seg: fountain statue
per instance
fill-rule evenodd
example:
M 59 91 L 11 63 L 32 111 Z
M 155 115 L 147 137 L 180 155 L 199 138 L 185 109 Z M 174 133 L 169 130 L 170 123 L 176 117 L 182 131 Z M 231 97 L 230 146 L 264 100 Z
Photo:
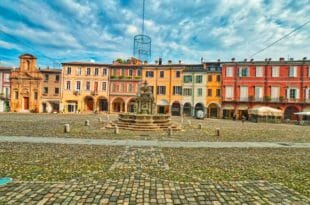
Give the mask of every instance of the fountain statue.
M 146 80 L 138 91 L 134 106 L 134 113 L 120 113 L 118 119 L 107 126 L 107 128 L 112 128 L 117 126 L 121 129 L 124 129 L 138 131 L 163 130 L 170 128 L 174 130 L 180 130 L 180 128 L 172 123 L 171 122 L 170 115 L 162 114 L 157 114 L 156 109 L 156 105 L 154 97 L 150 87 L 148 86 Z

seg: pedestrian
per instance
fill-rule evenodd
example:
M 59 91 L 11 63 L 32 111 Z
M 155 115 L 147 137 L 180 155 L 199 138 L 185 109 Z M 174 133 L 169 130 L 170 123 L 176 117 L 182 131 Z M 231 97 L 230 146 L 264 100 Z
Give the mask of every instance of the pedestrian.
M 246 118 L 243 114 L 242 116 L 242 123 L 244 123 L 246 119 Z

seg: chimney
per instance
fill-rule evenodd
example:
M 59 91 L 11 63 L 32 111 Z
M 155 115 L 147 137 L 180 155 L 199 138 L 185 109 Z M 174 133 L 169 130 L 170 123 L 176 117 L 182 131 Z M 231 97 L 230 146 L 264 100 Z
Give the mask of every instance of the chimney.
M 179 64 L 182 64 L 182 62 L 183 61 L 179 60 Z
M 247 62 L 247 58 L 246 59 L 245 57 L 244 62 Z
M 253 58 L 249 60 L 252 62 L 255 60 Z
M 285 61 L 284 60 L 284 57 L 280 57 L 279 60 L 281 62 Z
M 145 59 L 144 64 L 147 65 L 148 63 L 147 59 L 146 61 Z
M 233 62 L 235 62 L 235 58 L 234 57 L 230 60 Z
M 267 59 L 270 61 L 273 59 L 271 58 Z
M 307 59 L 307 57 L 303 57 L 303 60 L 306 61 Z
M 172 64 L 172 60 L 168 60 L 168 63 L 169 65 Z
M 219 59 L 217 59 L 217 62 L 221 62 L 221 60 Z
M 267 60 L 269 59 L 265 58 L 265 62 L 269 61 Z
M 291 58 L 288 60 L 293 61 L 294 61 L 294 58 Z
M 162 58 L 159 58 L 159 65 L 162 65 Z

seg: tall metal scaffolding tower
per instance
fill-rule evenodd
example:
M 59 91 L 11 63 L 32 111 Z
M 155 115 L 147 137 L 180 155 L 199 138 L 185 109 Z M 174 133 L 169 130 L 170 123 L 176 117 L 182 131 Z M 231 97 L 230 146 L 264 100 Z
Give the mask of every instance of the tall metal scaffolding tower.
M 145 35 L 144 34 L 144 27 L 145 9 L 145 0 L 143 0 L 142 20 L 142 34 L 137 34 L 139 35 L 134 36 L 134 48 L 133 53 L 134 57 L 135 57 L 143 61 L 150 61 L 151 57 L 151 39 L 149 36 Z

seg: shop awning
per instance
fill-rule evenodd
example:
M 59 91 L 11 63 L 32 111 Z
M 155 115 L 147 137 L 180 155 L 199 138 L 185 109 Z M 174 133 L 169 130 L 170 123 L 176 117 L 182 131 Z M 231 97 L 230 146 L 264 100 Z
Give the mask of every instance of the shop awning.
M 230 104 L 226 104 L 228 105 L 224 105 L 222 109 L 225 110 L 234 110 L 234 106 Z
M 248 106 L 246 105 L 238 105 L 237 108 L 237 110 L 248 110 Z
M 169 105 L 168 101 L 163 99 L 162 101 L 161 99 L 157 105 L 162 106 L 169 106 Z
M 249 114 L 261 116 L 277 116 L 279 117 L 283 115 L 283 111 L 281 110 L 270 107 L 264 106 L 260 106 L 262 107 L 258 107 L 250 109 L 249 110 Z

